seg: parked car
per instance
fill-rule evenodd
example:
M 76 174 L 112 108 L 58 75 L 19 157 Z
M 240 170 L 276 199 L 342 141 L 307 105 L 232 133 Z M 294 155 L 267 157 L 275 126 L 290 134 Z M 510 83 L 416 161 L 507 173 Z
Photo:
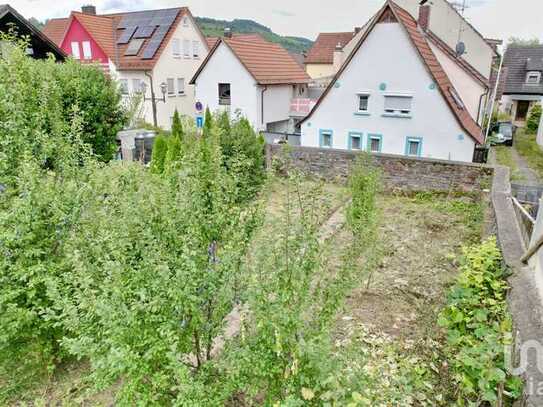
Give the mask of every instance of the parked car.
M 514 126 L 512 122 L 508 121 L 504 121 L 495 123 L 491 128 L 491 135 L 492 133 L 491 144 L 493 145 L 497 145 L 501 144 L 509 146 L 513 146 L 514 137 L 516 130 L 516 126 Z

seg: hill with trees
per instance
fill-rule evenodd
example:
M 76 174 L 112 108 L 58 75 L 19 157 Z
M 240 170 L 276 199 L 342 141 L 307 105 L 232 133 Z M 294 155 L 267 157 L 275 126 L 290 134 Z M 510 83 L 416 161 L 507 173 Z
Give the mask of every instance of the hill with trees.
M 235 19 L 232 21 L 220 20 L 204 17 L 196 17 L 196 21 L 205 35 L 210 37 L 215 36 L 222 36 L 226 27 L 229 27 L 233 33 L 260 33 L 266 40 L 279 44 L 289 51 L 299 53 L 306 51 L 313 45 L 313 41 L 306 38 L 287 36 L 282 36 L 275 33 L 269 28 L 252 20 L 244 19 Z

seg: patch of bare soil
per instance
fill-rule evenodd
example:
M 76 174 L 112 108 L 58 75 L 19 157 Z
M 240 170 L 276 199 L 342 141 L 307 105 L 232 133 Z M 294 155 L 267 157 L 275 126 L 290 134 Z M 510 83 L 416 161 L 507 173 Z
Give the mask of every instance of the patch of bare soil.
M 437 197 L 433 200 L 419 200 L 395 196 L 385 196 L 380 198 L 382 213 L 380 232 L 382 243 L 382 262 L 369 278 L 362 274 L 359 287 L 352 291 L 347 301 L 345 311 L 338 321 L 338 337 L 343 338 L 361 324 L 376 333 L 382 333 L 398 339 L 416 340 L 425 338 L 435 327 L 436 317 L 445 300 L 446 289 L 455 277 L 456 271 L 452 260 L 473 232 L 465 218 L 466 214 L 458 210 L 448 210 L 447 202 L 437 202 L 437 200 L 447 201 L 447 197 Z

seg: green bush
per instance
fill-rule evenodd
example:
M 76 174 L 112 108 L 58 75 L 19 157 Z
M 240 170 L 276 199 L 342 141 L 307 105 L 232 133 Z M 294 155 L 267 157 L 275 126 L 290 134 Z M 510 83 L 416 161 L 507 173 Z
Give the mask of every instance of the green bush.
M 177 138 L 181 141 L 184 137 L 184 131 L 180 116 L 177 110 L 178 109 L 175 109 L 173 118 L 172 122 L 171 135 L 176 138 Z
M 527 120 L 526 127 L 528 132 L 534 134 L 532 133 L 537 133 L 539 126 L 541 118 L 542 112 L 542 108 L 541 104 L 538 103 L 534 105 L 530 111 L 529 116 Z
M 166 157 L 168 150 L 168 139 L 163 135 L 159 134 L 155 139 L 153 146 L 151 164 L 151 171 L 156 174 L 162 174 L 164 171 Z
M 464 256 L 460 269 L 460 275 L 456 283 L 450 291 L 445 309 L 440 314 L 439 325 L 447 329 L 447 344 L 446 349 L 449 362 L 458 391 L 458 404 L 463 405 L 484 401 L 495 404 L 498 399 L 500 385 L 505 389 L 503 397 L 513 400 L 520 396 L 521 384 L 520 379 L 511 377 L 506 370 L 504 355 L 505 345 L 511 345 L 511 335 L 512 323 L 507 310 L 506 296 L 508 287 L 505 278 L 501 255 L 494 237 L 479 245 L 464 250 Z

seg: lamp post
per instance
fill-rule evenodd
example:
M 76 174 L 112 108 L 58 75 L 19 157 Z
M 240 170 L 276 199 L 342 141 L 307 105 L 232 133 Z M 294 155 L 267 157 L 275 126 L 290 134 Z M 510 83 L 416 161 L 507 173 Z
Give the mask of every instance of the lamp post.
M 153 118 L 154 126 L 158 128 L 157 119 L 157 104 L 156 106 L 157 101 L 161 101 L 165 103 L 167 98 L 165 97 L 167 89 L 167 85 L 164 81 L 160 84 L 160 88 L 162 95 L 162 99 L 156 99 L 155 95 L 152 75 L 145 71 L 145 75 L 150 79 L 150 88 L 151 98 L 145 98 L 147 88 L 147 84 L 143 81 L 141 90 L 142 92 L 144 101 L 151 101 L 152 105 Z

